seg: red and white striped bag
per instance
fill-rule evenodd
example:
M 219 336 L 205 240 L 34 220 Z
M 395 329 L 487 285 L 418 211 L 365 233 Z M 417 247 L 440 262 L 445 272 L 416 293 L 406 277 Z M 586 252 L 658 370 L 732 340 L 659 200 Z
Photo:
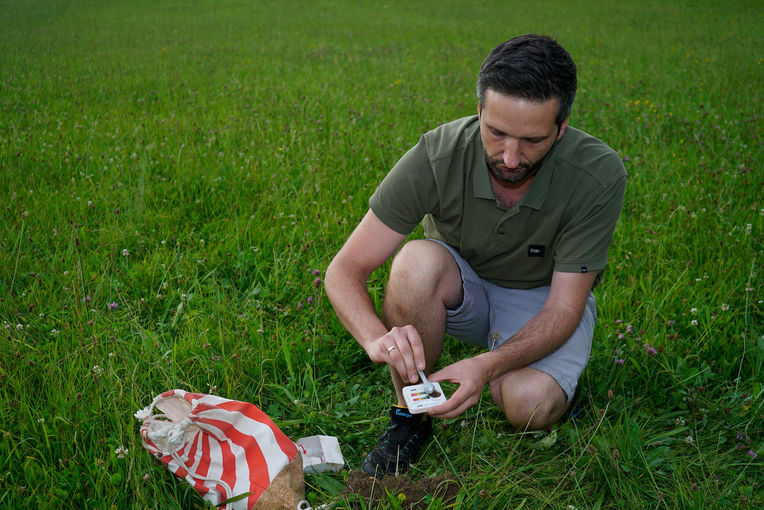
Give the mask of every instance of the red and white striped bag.
M 205 500 L 216 506 L 233 498 L 224 508 L 228 510 L 277 509 L 293 510 L 309 508 L 308 502 L 303 501 L 304 487 L 302 460 L 295 445 L 273 422 L 269 417 L 253 404 L 176 389 L 158 395 L 149 406 L 135 413 L 135 417 L 142 421 L 140 432 L 144 447 L 164 463 L 169 470 L 195 487 Z M 152 414 L 156 406 L 163 414 Z

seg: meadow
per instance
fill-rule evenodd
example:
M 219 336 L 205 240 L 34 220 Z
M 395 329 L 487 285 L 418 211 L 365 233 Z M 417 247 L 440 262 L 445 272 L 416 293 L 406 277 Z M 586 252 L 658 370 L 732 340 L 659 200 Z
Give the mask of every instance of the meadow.
M 322 289 L 324 269 L 368 208 L 368 198 L 390 167 L 427 129 L 476 112 L 474 84 L 480 64 L 495 44 L 531 31 L 555 36 L 572 54 L 579 68 L 579 89 L 570 124 L 603 139 L 622 156 L 629 174 L 626 198 L 602 284 L 596 290 L 599 317 L 590 363 L 582 379 L 582 411 L 578 418 L 541 433 L 519 433 L 506 423 L 485 391 L 481 403 L 456 419 L 439 422 L 436 435 L 410 473 L 412 479 L 445 474 L 461 485 L 455 504 L 427 501 L 430 509 L 761 508 L 764 503 L 764 347 L 762 265 L 764 222 L 762 147 L 764 12 L 760 2 L 710 0 L 534 2 L 384 2 L 203 0 L 165 1 L 0 0 L 0 508 L 202 508 L 200 497 L 143 449 L 133 413 L 165 389 L 180 388 L 254 403 L 270 415 L 291 439 L 318 434 L 338 436 L 349 469 L 337 474 L 306 475 L 307 498 L 314 506 L 334 502 L 338 508 L 396 509 L 411 503 L 394 493 L 379 503 L 342 493 L 350 469 L 357 469 L 383 429 L 392 394 L 385 367 L 374 366 L 338 322 Z M 441 366 L 479 351 L 448 339 Z M 376 304 L 383 298 L 386 267 L 368 282 Z

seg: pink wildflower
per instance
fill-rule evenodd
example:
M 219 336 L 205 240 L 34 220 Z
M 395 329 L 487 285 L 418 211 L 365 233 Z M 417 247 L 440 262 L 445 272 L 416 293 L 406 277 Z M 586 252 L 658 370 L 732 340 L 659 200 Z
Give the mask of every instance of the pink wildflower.
M 644 345 L 647 351 L 648 355 L 653 356 L 657 354 L 657 350 L 648 344 L 644 344 Z

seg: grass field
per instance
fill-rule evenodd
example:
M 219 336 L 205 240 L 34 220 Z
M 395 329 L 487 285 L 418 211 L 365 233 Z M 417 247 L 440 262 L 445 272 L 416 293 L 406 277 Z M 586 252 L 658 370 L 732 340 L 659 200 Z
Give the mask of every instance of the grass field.
M 198 508 L 202 499 L 142 449 L 134 413 L 161 392 L 175 387 L 253 402 L 267 412 L 292 439 L 320 433 L 339 437 L 349 467 L 356 470 L 384 427 L 392 390 L 384 367 L 374 366 L 339 324 L 320 286 L 325 268 L 367 208 L 367 199 L 391 165 L 430 127 L 476 112 L 474 81 L 482 59 L 498 42 L 527 31 L 555 35 L 577 60 L 580 86 L 570 123 L 606 141 L 624 158 L 630 178 L 605 277 L 597 292 L 599 317 L 590 364 L 582 379 L 583 415 L 544 434 L 520 434 L 507 425 L 485 391 L 481 404 L 443 425 L 411 473 L 413 479 L 447 472 L 462 485 L 456 508 L 762 508 L 764 460 L 762 238 L 764 231 L 762 148 L 764 13 L 760 1 L 510 2 L 476 6 L 469 2 L 232 1 L 0 1 L 0 508 Z M 310 503 L 399 509 L 401 497 L 378 503 L 340 496 L 348 470 L 335 475 L 306 475 Z M 477 352 L 449 340 L 441 364 Z M 386 271 L 380 269 L 370 281 L 373 298 L 380 303 Z

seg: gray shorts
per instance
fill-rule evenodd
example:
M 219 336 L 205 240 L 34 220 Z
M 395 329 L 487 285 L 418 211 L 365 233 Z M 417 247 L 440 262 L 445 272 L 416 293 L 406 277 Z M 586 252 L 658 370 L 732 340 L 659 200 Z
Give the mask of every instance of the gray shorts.
M 463 303 L 456 309 L 447 311 L 447 333 L 454 338 L 492 350 L 497 348 L 513 335 L 529 320 L 540 311 L 546 300 L 550 287 L 542 287 L 526 290 L 505 288 L 480 278 L 456 250 L 438 240 L 430 240 L 439 243 L 449 249 L 460 268 L 464 293 Z M 590 291 L 582 319 L 572 336 L 557 350 L 529 366 L 547 374 L 556 380 L 571 401 L 580 377 L 588 362 L 596 319 L 596 302 L 594 296 Z

